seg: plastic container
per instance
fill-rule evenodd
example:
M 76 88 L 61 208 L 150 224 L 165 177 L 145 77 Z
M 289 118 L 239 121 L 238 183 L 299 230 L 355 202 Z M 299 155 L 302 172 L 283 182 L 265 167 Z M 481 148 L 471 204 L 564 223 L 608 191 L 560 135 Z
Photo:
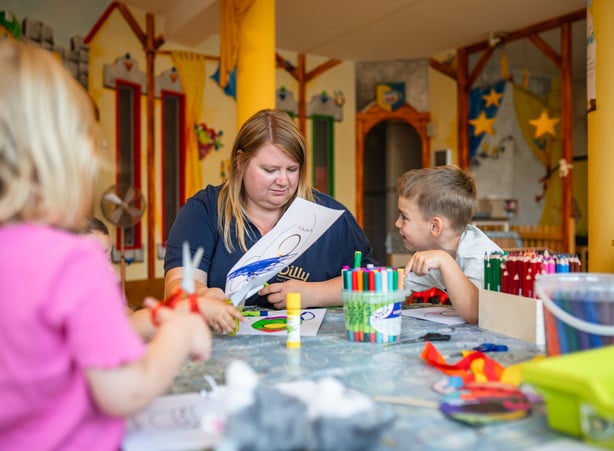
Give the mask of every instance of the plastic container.
M 544 396 L 548 424 L 553 429 L 582 439 L 587 442 L 614 450 L 614 367 L 614 347 L 610 346 L 526 363 L 522 366 L 522 382 L 531 385 Z
M 546 344 L 546 351 L 549 356 L 553 356 L 610 345 L 614 342 L 614 274 L 586 273 L 557 273 L 537 276 L 535 283 L 535 293 L 543 301 Z
M 354 291 L 344 290 L 341 295 L 344 305 L 344 317 L 347 334 L 349 341 L 379 343 L 391 343 L 399 340 L 401 332 L 401 310 L 402 304 L 410 293 L 406 291 L 374 292 Z

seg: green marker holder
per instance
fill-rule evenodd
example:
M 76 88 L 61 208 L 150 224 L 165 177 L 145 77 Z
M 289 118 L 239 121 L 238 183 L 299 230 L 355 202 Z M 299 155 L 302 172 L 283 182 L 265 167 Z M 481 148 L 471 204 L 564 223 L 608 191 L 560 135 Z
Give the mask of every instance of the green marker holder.
M 344 318 L 348 339 L 351 341 L 377 343 L 394 343 L 400 339 L 401 329 L 401 312 L 402 304 L 410 293 L 406 290 L 385 292 L 371 292 L 342 290 L 341 297 L 344 304 Z

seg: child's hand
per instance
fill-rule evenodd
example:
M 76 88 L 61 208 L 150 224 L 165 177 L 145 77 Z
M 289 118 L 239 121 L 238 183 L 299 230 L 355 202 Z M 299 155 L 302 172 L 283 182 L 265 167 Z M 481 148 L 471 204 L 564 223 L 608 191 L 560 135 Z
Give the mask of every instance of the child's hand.
M 188 333 L 190 340 L 190 353 L 193 358 L 201 360 L 206 360 L 210 357 L 211 351 L 211 333 L 206 321 L 201 316 L 184 309 L 173 309 L 160 306 L 156 312 L 156 318 L 161 327 L 173 327 L 182 333 Z M 153 298 L 149 297 L 144 300 L 144 305 L 151 310 L 157 307 L 160 303 Z
M 244 321 L 245 319 L 241 312 L 231 303 L 226 301 L 226 297 L 222 295 L 222 300 L 213 292 L 214 298 L 208 295 L 198 298 L 199 309 L 207 320 L 212 330 L 217 333 L 223 333 L 221 332 L 232 333 L 235 331 L 236 320 L 240 321 Z
M 423 276 L 429 273 L 430 270 L 436 269 L 440 269 L 445 262 L 450 260 L 451 256 L 447 252 L 440 250 L 428 250 L 424 251 L 419 251 L 414 253 L 405 267 L 406 274 L 412 272 L 418 275 Z

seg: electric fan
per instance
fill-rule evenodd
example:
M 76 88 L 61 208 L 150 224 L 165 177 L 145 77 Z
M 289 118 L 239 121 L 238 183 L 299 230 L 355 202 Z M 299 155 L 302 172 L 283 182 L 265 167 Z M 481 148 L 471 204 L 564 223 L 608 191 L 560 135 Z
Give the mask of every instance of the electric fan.
M 101 198 L 101 207 L 102 213 L 107 220 L 120 230 L 120 243 L 119 247 L 120 255 L 120 275 L 122 287 L 122 291 L 125 292 L 125 267 L 126 263 L 125 254 L 125 229 L 135 226 L 141 219 L 145 211 L 146 205 L 146 201 L 144 196 L 139 189 L 126 183 L 119 183 L 106 189 Z

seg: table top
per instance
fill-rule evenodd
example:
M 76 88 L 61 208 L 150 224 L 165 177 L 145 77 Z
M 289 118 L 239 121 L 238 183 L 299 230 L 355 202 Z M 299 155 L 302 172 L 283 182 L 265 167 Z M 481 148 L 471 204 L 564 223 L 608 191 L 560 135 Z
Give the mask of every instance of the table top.
M 433 343 L 450 364 L 460 359 L 460 351 L 470 349 L 484 342 L 507 345 L 509 350 L 488 355 L 504 366 L 528 360 L 542 353 L 535 345 L 481 329 L 475 325 L 450 326 L 403 316 L 401 337 L 397 343 L 380 344 L 349 341 L 346 334 L 342 308 L 328 308 L 317 337 L 301 337 L 301 349 L 286 349 L 285 335 L 264 336 L 260 335 L 214 336 L 212 357 L 206 362 L 186 362 L 171 388 L 170 393 L 198 392 L 207 386 L 203 376 L 211 375 L 219 385 L 224 383 L 224 372 L 232 360 L 243 360 L 257 373 L 262 381 L 273 383 L 305 379 L 315 380 L 332 375 L 346 386 L 371 396 L 379 395 L 411 398 L 439 402 L 443 397 L 432 389 L 433 384 L 445 378 L 444 374 L 437 369 L 429 366 L 419 357 L 425 343 L 418 338 L 429 332 L 451 334 L 451 340 Z M 441 449 L 486 449 L 509 450 L 545 448 L 565 437 L 547 427 L 544 409 L 538 406 L 528 418 L 478 428 L 465 425 L 446 418 L 437 408 L 393 405 L 397 417 L 393 425 L 384 433 L 379 450 L 408 449 L 424 450 Z

